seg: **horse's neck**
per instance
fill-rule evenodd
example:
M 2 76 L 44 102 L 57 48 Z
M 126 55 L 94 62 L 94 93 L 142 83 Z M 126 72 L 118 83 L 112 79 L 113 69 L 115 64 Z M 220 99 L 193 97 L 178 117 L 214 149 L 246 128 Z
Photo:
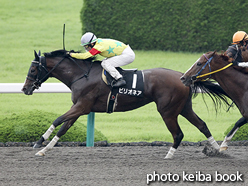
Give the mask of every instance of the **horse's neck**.
M 63 83 L 70 88 L 73 83 L 74 82 L 78 79 L 82 77 L 90 71 L 94 71 L 97 67 L 98 65 L 100 69 L 100 65 L 98 64 L 93 65 L 94 67 L 90 68 L 91 66 L 91 62 L 84 62 L 79 60 L 75 61 L 70 60 L 66 58 L 63 62 L 56 67 L 52 73 L 53 78 L 54 77 Z M 49 60 L 48 61 L 48 66 L 49 70 L 52 70 L 54 67 L 59 61 Z
M 213 79 L 216 80 L 226 93 L 238 104 L 238 103 L 246 91 L 247 88 L 244 86 L 248 80 L 248 76 L 236 70 L 232 67 L 229 68 L 224 70 L 213 75 Z

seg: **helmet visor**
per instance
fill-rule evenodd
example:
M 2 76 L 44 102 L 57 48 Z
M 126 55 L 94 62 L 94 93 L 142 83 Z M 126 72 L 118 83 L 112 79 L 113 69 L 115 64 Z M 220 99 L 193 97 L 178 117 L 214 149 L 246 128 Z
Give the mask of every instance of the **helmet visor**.
M 85 46 L 95 42 L 98 40 L 96 39 L 95 39 L 90 42 L 84 43 L 79 45 L 84 46 Z

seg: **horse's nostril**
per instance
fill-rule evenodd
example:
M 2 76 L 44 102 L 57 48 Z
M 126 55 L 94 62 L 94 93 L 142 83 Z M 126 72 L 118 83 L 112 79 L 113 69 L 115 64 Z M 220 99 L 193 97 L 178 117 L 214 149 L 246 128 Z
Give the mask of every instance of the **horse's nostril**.
M 185 77 L 181 77 L 180 80 L 185 80 Z
M 26 88 L 22 88 L 21 91 L 24 91 L 22 92 L 26 91 Z

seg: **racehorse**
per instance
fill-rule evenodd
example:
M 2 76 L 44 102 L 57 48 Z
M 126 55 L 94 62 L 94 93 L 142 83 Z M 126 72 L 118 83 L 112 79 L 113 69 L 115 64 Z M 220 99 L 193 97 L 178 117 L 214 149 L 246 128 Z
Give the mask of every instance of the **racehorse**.
M 67 131 L 80 116 L 94 112 L 106 112 L 107 102 L 108 96 L 110 89 L 104 82 L 101 75 L 103 70 L 99 61 L 92 62 L 92 59 L 82 60 L 75 59 L 68 56 L 67 51 L 63 50 L 58 50 L 48 53 L 44 53 L 43 57 L 35 51 L 35 58 L 32 62 L 24 85 L 22 91 L 27 95 L 32 95 L 33 91 L 41 86 L 42 83 L 50 77 L 55 77 L 71 89 L 73 105 L 69 111 L 57 118 L 34 146 L 34 148 L 39 148 L 42 144 L 50 135 L 58 125 L 64 123 L 53 139 L 43 149 L 36 153 L 37 156 L 44 156 L 47 151 L 53 148 L 61 136 L 65 134 Z M 200 119 L 194 112 L 192 108 L 192 89 L 183 85 L 180 80 L 183 73 L 163 68 L 157 68 L 153 69 L 142 70 L 144 81 L 144 97 L 133 97 L 126 95 L 118 95 L 117 104 L 115 110 L 117 112 L 122 112 L 135 109 L 145 105 L 151 102 L 155 102 L 157 106 L 158 111 L 162 117 L 173 138 L 174 142 L 165 158 L 172 158 L 174 153 L 183 139 L 183 133 L 180 128 L 177 120 L 179 114 L 184 117 L 202 132 L 213 146 L 214 148 L 219 149 L 219 146 L 212 136 L 205 122 Z M 222 99 L 225 94 L 221 88 L 212 83 L 208 83 L 208 89 L 216 92 L 215 96 Z
M 228 149 L 228 142 L 230 142 L 232 138 L 241 126 L 242 127 L 245 123 L 246 125 L 247 121 L 245 117 L 242 117 L 236 122 L 234 126 L 227 135 L 224 139 L 220 147 L 220 151 L 223 151 Z M 238 62 L 247 62 L 248 60 L 248 51 L 246 46 L 241 46 L 238 52 L 236 54 L 236 48 L 233 44 L 233 46 L 231 46 L 226 50 L 225 54 L 228 54 L 230 52 L 234 52 L 233 59 L 230 60 L 236 60 L 237 62 L 237 57 L 240 61 Z M 248 73 L 247 68 L 239 68 L 239 70 L 244 72 L 242 73 Z M 237 56 L 240 55 L 241 53 L 241 56 Z M 238 68 L 239 67 L 236 67 L 234 68 Z
M 220 147 L 220 151 L 226 150 L 228 147 L 228 143 L 240 127 L 247 123 L 248 115 L 248 107 L 247 103 L 248 95 L 248 87 L 246 86 L 248 81 L 248 76 L 244 73 L 247 73 L 245 68 L 234 66 L 232 66 L 232 60 L 234 59 L 228 57 L 225 53 L 223 54 L 218 54 L 215 52 L 209 52 L 202 55 L 193 65 L 189 70 L 187 70 L 181 78 L 181 80 L 186 86 L 190 86 L 196 82 L 211 78 L 218 82 L 223 89 L 230 97 L 234 102 L 240 111 L 243 117 L 238 120 L 233 128 L 227 135 L 222 143 Z M 247 52 L 242 51 L 243 61 L 248 59 Z

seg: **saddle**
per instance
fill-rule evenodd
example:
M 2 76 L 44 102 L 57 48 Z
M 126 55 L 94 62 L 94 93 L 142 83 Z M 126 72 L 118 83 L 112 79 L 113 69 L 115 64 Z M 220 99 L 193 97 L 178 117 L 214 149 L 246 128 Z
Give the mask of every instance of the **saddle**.
M 103 69 L 102 74 L 102 79 L 110 89 L 110 91 L 107 102 L 107 113 L 111 113 L 114 111 L 117 100 L 118 94 L 123 94 L 123 95 L 139 97 L 143 97 L 144 86 L 143 73 L 142 71 L 138 71 L 137 69 L 125 70 L 119 67 L 115 68 L 121 73 L 127 84 L 121 87 L 113 87 L 113 86 L 116 81 L 107 71 Z

